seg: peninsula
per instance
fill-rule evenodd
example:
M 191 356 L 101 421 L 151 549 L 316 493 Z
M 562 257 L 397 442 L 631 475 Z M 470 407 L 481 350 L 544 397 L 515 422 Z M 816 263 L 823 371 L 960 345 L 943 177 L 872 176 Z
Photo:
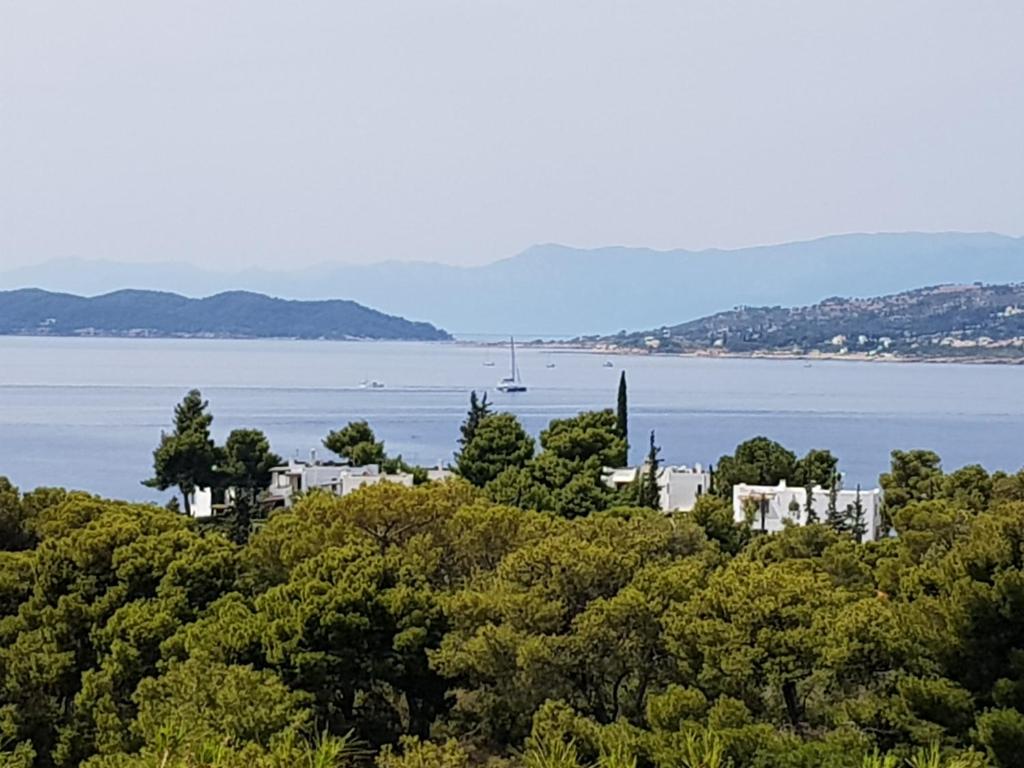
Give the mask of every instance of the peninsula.
M 610 351 L 690 354 L 807 357 L 844 357 L 870 359 L 940 360 L 991 362 L 1024 362 L 1024 283 L 1001 285 L 939 285 L 876 298 L 831 298 L 808 307 L 741 307 L 677 325 L 600 337 L 583 337 L 575 341 L 586 346 Z
M 199 299 L 194 299 L 167 292 L 124 290 L 93 297 L 85 297 L 36 289 L 0 292 L 0 334 L 11 335 L 230 338 L 281 338 L 338 340 L 353 339 L 435 341 L 452 338 L 447 332 L 425 322 L 416 322 L 380 312 L 349 300 L 291 301 L 248 292 L 234 291 Z

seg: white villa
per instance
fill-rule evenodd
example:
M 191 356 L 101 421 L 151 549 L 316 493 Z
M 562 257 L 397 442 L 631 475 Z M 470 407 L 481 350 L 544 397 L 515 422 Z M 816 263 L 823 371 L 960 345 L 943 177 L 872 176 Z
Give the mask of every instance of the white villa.
M 777 486 L 758 486 L 742 484 L 733 486 L 733 503 L 734 519 L 737 523 L 750 522 L 752 530 L 772 533 L 782 531 L 786 523 L 803 526 L 808 523 L 807 498 L 807 489 L 798 487 L 789 487 L 784 480 Z M 883 536 L 881 514 L 882 491 L 878 489 L 866 490 L 845 490 L 840 488 L 836 494 L 836 508 L 840 511 L 852 512 L 859 497 L 863 512 L 865 529 L 864 540 L 875 540 Z M 811 509 L 823 523 L 827 517 L 831 490 L 817 486 L 812 489 Z
M 710 473 L 698 464 L 692 468 L 685 466 L 667 466 L 660 469 L 658 475 L 661 509 L 666 512 L 687 511 L 692 510 L 698 498 L 709 491 L 712 478 Z M 603 479 L 608 488 L 620 489 L 627 487 L 636 481 L 638 474 L 646 471 L 646 467 L 604 468 Z
M 274 467 L 271 471 L 271 480 L 263 502 L 271 508 L 290 507 L 298 494 L 314 490 L 323 490 L 341 496 L 345 496 L 363 487 L 385 482 L 412 488 L 414 481 L 412 473 L 382 473 L 379 465 L 354 466 L 335 462 L 319 462 L 313 455 L 309 462 L 291 460 L 285 465 Z M 196 517 L 208 517 L 225 508 L 233 495 L 233 489 L 227 489 L 223 502 L 216 499 L 216 493 L 210 488 L 195 489 L 190 499 L 192 514 Z M 439 467 L 428 471 L 428 481 L 440 481 L 452 477 L 452 472 Z

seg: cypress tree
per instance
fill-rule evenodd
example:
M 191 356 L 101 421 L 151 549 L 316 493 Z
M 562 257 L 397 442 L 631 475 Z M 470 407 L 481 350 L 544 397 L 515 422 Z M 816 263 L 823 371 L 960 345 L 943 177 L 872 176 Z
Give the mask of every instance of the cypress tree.
M 638 506 L 657 510 L 660 509 L 660 491 L 658 480 L 660 465 L 659 453 L 661 449 L 655 443 L 655 433 L 652 429 L 650 436 L 650 445 L 646 461 L 642 471 L 637 473 L 637 492 L 636 501 Z
M 858 483 L 856 491 L 855 503 L 850 508 L 850 518 L 849 522 L 850 528 L 858 543 L 862 542 L 867 530 L 863 503 L 861 497 L 861 488 Z
M 628 440 L 628 400 L 626 376 L 625 370 L 620 375 L 617 398 L 616 424 L 618 434 L 625 442 L 625 455 L 622 462 L 624 466 L 628 464 L 629 441 Z
M 847 521 L 845 512 L 840 512 L 837 508 L 839 478 L 838 473 L 834 472 L 831 477 L 826 524 L 834 530 L 841 533 L 847 529 Z
M 814 508 L 814 495 L 813 490 L 814 486 L 813 481 L 808 480 L 805 490 L 805 502 L 806 524 L 810 524 L 819 522 L 818 516 Z

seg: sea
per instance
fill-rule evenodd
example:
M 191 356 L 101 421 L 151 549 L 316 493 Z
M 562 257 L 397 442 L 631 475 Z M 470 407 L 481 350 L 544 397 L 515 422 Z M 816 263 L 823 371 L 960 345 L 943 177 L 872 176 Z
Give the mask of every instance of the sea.
M 893 449 L 929 448 L 941 454 L 947 471 L 969 463 L 1016 471 L 1024 462 L 1024 366 L 702 358 L 666 356 L 613 356 L 553 348 L 519 347 L 517 357 L 526 392 L 501 394 L 494 385 L 509 369 L 508 348 L 453 342 L 440 343 L 0 337 L 0 472 L 25 491 L 39 486 L 63 486 L 114 498 L 161 502 L 170 497 L 141 485 L 152 472 L 152 452 L 163 430 L 170 429 L 174 406 L 190 388 L 199 388 L 210 403 L 215 437 L 221 441 L 235 427 L 263 429 L 276 452 L 286 458 L 330 457 L 320 444 L 324 434 L 355 419 L 367 419 L 390 454 L 401 454 L 408 462 L 431 466 L 451 462 L 471 391 L 487 392 L 496 409 L 513 412 L 534 436 L 551 421 L 588 409 L 614 407 L 620 373 L 627 372 L 633 462 L 643 460 L 652 430 L 665 464 L 714 464 L 743 440 L 764 434 L 800 454 L 812 448 L 828 448 L 838 456 L 847 486 L 875 487 Z

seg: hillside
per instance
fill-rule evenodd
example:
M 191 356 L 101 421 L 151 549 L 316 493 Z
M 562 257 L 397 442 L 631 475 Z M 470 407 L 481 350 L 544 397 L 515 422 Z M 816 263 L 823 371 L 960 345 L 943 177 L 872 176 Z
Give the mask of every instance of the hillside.
M 932 358 L 1024 359 L 1024 284 L 1000 285 L 939 285 L 877 298 L 857 299 L 831 298 L 812 306 L 794 308 L 772 307 L 742 307 L 693 321 L 657 329 L 586 340 L 606 347 L 674 353 L 712 352 L 741 354 L 764 353 L 805 355 L 822 354 L 879 357 Z
M 628 247 L 581 249 L 558 245 L 538 245 L 512 257 L 481 266 L 465 267 L 411 261 L 368 264 L 327 263 L 314 267 L 271 271 L 252 269 L 237 273 L 207 271 L 184 264 L 139 264 L 70 260 L 0 273 L 0 288 L 37 287 L 91 296 L 121 288 L 168 290 L 185 295 L 210 295 L 221 291 L 242 289 L 302 300 L 344 296 L 382 311 L 407 317 L 424 317 L 456 333 L 515 335 L 524 338 L 608 334 L 624 329 L 647 328 L 699 318 L 734 306 L 799 306 L 834 296 L 886 295 L 927 285 L 982 282 L 996 284 L 1024 281 L 1024 239 L 985 233 L 846 234 L 809 241 L 731 250 L 665 251 Z
M 385 314 L 347 300 L 307 301 L 289 301 L 241 291 L 224 293 L 201 299 L 193 299 L 170 293 L 136 290 L 124 290 L 90 298 L 35 289 L 0 292 L 0 335 L 84 335 L 194 337 L 337 339 L 446 340 L 451 336 L 432 325 Z

